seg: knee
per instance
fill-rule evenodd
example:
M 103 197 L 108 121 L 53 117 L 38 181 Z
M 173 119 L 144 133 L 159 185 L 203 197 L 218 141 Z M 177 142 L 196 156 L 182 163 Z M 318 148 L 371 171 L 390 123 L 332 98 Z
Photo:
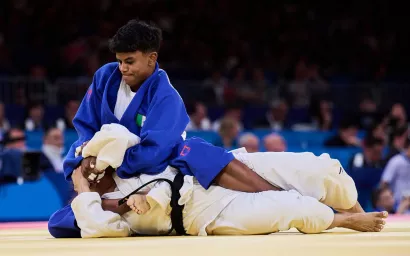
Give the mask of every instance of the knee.
M 349 209 L 353 207 L 357 202 L 358 198 L 358 194 L 357 189 L 355 185 L 355 182 L 349 177 L 350 178 L 345 184 L 344 189 L 344 195 L 341 199 L 342 203 L 342 209 Z
M 357 202 L 358 198 L 358 194 L 356 186 L 354 181 L 342 168 L 340 174 L 339 172 L 335 175 L 330 175 L 325 179 L 325 183 L 326 195 L 322 202 L 331 207 L 338 209 L 342 209 L 344 210 L 352 208 Z

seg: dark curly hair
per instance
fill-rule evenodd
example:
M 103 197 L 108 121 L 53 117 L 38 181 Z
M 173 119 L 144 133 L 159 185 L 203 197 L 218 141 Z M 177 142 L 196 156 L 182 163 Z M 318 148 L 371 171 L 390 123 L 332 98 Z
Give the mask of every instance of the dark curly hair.
M 124 53 L 131 52 L 140 51 L 144 53 L 153 52 L 153 51 L 158 52 L 160 48 L 160 44 L 162 39 L 162 30 L 153 24 L 149 24 L 145 22 L 137 20 L 131 20 L 125 25 L 118 29 L 116 33 L 109 41 L 109 48 L 111 52 L 116 53 Z

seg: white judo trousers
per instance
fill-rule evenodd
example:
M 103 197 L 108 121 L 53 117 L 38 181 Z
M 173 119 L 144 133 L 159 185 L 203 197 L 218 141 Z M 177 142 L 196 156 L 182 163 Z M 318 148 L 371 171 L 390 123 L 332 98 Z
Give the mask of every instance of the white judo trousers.
M 351 198 L 343 194 L 350 190 L 342 189 L 349 177 L 339 180 L 340 163 L 325 156 L 317 157 L 309 153 L 243 153 L 239 150 L 234 153 L 236 157 L 271 183 L 290 191 L 269 191 L 258 193 L 247 193 L 229 190 L 218 186 L 212 186 L 206 191 L 192 176 L 186 176 L 184 185 L 180 191 L 181 195 L 180 204 L 184 204 L 184 226 L 189 235 L 221 235 L 266 234 L 295 228 L 305 233 L 318 233 L 328 228 L 332 223 L 334 216 L 332 209 L 319 201 L 321 200 L 330 205 L 347 207 L 348 204 L 336 202 L 341 198 Z M 103 211 L 101 207 L 101 201 L 95 193 L 84 193 L 75 198 L 71 204 L 83 237 L 96 237 L 127 236 L 135 233 L 150 234 L 163 234 L 171 225 L 169 204 L 171 193 L 168 183 L 161 182 L 151 186 L 146 198 L 151 206 L 151 210 L 141 216 L 131 211 L 122 216 L 112 212 Z M 103 127 L 86 146 L 82 153 L 97 156 L 97 166 L 99 159 L 105 164 L 114 165 L 125 151 L 121 153 L 116 149 L 109 146 L 115 138 L 115 125 L 107 125 L 111 127 Z M 115 199 L 121 198 L 143 184 L 153 179 L 163 177 L 173 179 L 176 171 L 169 167 L 165 172 L 155 176 L 145 175 L 132 179 L 122 180 L 114 175 L 118 190 L 103 197 Z M 124 133 L 118 138 L 129 146 L 138 142 L 131 135 L 129 141 L 124 140 Z M 340 187 L 339 191 L 331 193 L 327 190 Z M 110 137 L 109 142 L 101 143 L 108 136 Z M 110 154 L 112 150 L 116 150 L 116 154 Z M 101 148 L 95 150 L 95 145 Z M 136 141 L 130 144 L 130 140 Z
M 346 210 L 351 208 L 356 204 L 358 197 L 357 190 L 353 179 L 346 173 L 341 164 L 337 159 L 332 159 L 327 153 L 316 157 L 313 153 L 307 152 L 302 153 L 282 152 L 260 152 L 258 153 L 236 153 L 235 157 L 272 184 L 285 190 L 295 190 L 305 196 L 310 196 L 333 208 Z

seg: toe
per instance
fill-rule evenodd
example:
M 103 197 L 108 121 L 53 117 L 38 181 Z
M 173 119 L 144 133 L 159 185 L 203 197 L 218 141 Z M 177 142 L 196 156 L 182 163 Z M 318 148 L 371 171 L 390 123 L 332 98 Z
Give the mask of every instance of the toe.
M 129 198 L 126 203 L 127 203 L 127 205 L 131 207 L 134 203 L 134 199 L 133 201 L 131 198 Z
M 377 216 L 383 218 L 387 218 L 388 216 L 388 212 L 386 211 L 381 211 L 383 212 L 378 212 Z
M 385 224 L 385 220 L 383 219 L 376 219 L 376 223 L 379 224 L 384 225 Z

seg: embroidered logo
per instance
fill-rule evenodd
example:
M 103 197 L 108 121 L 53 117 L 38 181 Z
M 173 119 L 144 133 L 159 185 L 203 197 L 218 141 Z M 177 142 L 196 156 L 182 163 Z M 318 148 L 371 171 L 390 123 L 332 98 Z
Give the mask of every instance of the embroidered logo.
M 89 88 L 87 92 L 87 97 L 86 95 L 87 99 L 87 100 L 91 100 L 90 99 L 92 92 L 92 88 Z
M 143 126 L 146 119 L 146 116 L 139 114 L 137 114 L 136 118 L 135 122 L 136 121 L 137 126 L 141 127 Z
M 181 152 L 180 153 L 181 156 L 186 156 L 190 151 L 191 150 L 190 147 L 189 147 L 185 145 L 184 146 Z

